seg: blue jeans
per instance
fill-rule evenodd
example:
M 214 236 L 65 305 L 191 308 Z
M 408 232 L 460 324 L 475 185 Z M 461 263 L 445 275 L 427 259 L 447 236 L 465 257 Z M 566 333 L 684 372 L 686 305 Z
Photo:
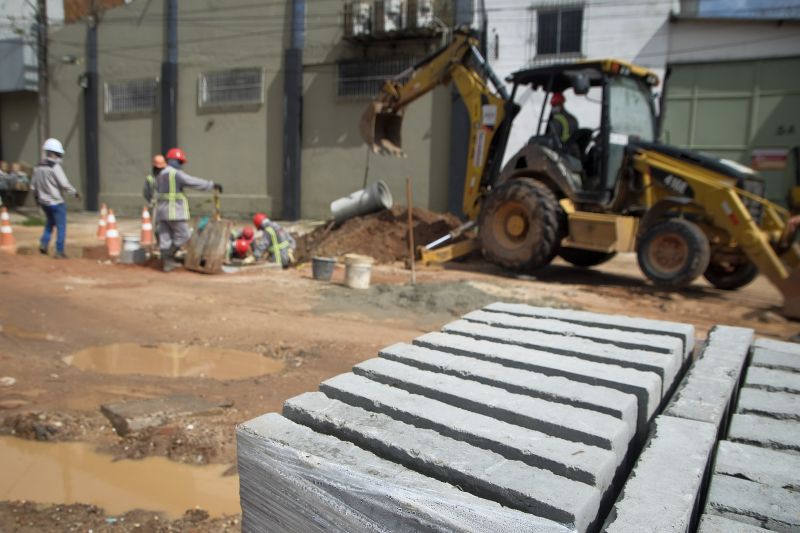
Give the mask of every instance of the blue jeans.
M 51 238 L 52 228 L 56 227 L 57 231 L 56 248 L 56 252 L 60 254 L 64 254 L 64 249 L 66 236 L 67 214 L 66 204 L 63 203 L 50 206 L 43 205 L 41 206 L 45 213 L 47 219 L 43 233 L 40 242 L 41 247 L 46 249 L 49 245 Z

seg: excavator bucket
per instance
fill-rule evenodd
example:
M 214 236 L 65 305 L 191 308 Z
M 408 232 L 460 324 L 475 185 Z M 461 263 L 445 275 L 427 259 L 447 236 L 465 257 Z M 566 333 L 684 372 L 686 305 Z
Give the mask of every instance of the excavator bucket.
M 784 298 L 784 304 L 783 313 L 787 318 L 791 318 L 796 320 L 800 320 L 800 268 L 796 268 L 782 284 L 780 288 Z
M 371 148 L 374 152 L 399 157 L 405 157 L 402 147 L 401 131 L 403 118 L 403 111 L 384 111 L 385 105 L 379 101 L 373 101 L 368 106 L 361 118 L 359 126 L 362 138 Z

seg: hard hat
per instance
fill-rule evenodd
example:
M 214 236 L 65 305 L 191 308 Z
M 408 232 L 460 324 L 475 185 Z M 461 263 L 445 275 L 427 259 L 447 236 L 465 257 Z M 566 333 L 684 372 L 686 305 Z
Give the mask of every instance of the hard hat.
M 565 98 L 562 92 L 557 92 L 552 95 L 550 105 L 551 103 L 551 106 L 563 105 L 565 101 Z
M 254 230 L 250 227 L 244 227 L 241 232 L 241 236 L 243 240 L 244 239 L 248 241 L 252 241 L 254 237 Z
M 173 159 L 178 161 L 182 164 L 186 162 L 186 156 L 183 150 L 179 148 L 171 148 L 166 155 L 166 159 Z
M 234 248 L 235 252 L 238 256 L 242 256 L 246 255 L 250 248 L 250 244 L 247 240 L 239 238 L 235 241 Z
M 57 139 L 53 138 L 49 138 L 43 143 L 42 150 L 46 152 L 53 152 L 62 155 L 65 153 L 61 142 Z
M 153 157 L 153 167 L 155 168 L 162 169 L 166 167 L 167 165 L 166 161 L 163 155 L 158 154 L 154 156 Z
M 267 215 L 263 213 L 256 213 L 253 217 L 253 225 L 260 229 L 264 221 L 268 219 Z

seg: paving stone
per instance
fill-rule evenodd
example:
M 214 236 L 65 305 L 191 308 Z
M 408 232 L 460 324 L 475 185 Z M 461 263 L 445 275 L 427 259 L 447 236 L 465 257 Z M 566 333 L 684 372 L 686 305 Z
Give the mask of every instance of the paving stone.
M 637 410 L 636 397 L 611 388 L 586 384 L 558 376 L 550 376 L 542 373 L 505 367 L 500 364 L 447 353 L 418 346 L 399 343 L 383 349 L 378 353 L 381 357 L 429 371 L 438 372 L 505 389 L 507 391 L 592 410 L 610 415 L 634 425 L 637 419 Z
M 766 448 L 722 440 L 718 445 L 714 473 L 737 477 L 764 484 L 793 490 L 800 491 L 800 456 Z
M 780 370 L 795 372 L 800 372 L 800 355 L 787 353 L 763 348 L 754 348 L 751 360 L 751 366 L 765 367 Z
M 715 514 L 738 521 L 748 523 L 774 531 L 793 532 L 800 530 L 800 493 L 725 475 L 714 475 L 712 478 L 705 511 L 708 514 Z
M 508 367 L 536 372 L 551 376 L 563 377 L 576 382 L 605 387 L 632 394 L 637 397 L 637 411 L 646 415 L 647 421 L 651 418 L 661 401 L 662 385 L 660 377 L 655 372 L 647 372 L 601 363 L 596 363 L 569 356 L 555 354 L 523 347 L 470 338 L 465 336 L 434 332 L 419 337 L 413 341 L 415 345 L 453 354 L 492 362 Z
M 688 531 L 691 524 L 693 512 L 700 495 L 703 477 L 715 443 L 717 431 L 714 425 L 709 423 L 658 415 L 655 420 L 653 432 L 626 483 L 605 524 L 604 532 L 637 533 L 644 530 L 657 532 L 668 531 Z
M 118 435 L 123 436 L 150 427 L 163 425 L 171 419 L 175 417 L 208 413 L 220 410 L 219 405 L 191 395 L 174 395 L 165 397 L 130 401 L 120 403 L 104 404 L 100 406 L 100 411 L 108 418 Z
M 511 460 L 520 461 L 532 466 L 545 469 L 562 476 L 596 486 L 599 490 L 604 491 L 610 486 L 617 464 L 615 455 L 610 451 L 549 436 L 542 433 L 503 422 L 358 376 L 349 372 L 332 378 L 320 384 L 320 391 L 330 398 L 374 412 L 380 413 L 420 428 L 431 429 L 442 435 L 493 451 Z
M 456 487 L 383 459 L 350 443 L 319 433 L 272 412 L 237 426 L 238 463 L 243 519 L 243 531 L 282 531 L 294 533 L 333 531 L 369 532 L 382 531 L 435 531 L 472 532 L 523 531 L 533 533 L 567 533 L 570 529 L 551 521 L 502 506 L 495 502 L 477 497 Z
M 754 346 L 758 348 L 763 348 L 795 355 L 800 356 L 800 343 L 786 342 L 763 338 L 755 339 Z
M 699 359 L 693 363 L 665 411 L 667 415 L 712 423 L 719 429 L 728 411 L 734 394 L 738 387 L 741 373 L 746 362 L 753 331 L 748 329 L 716 326 L 712 331 Z
M 352 367 L 355 374 L 411 392 L 516 425 L 543 432 L 549 435 L 614 451 L 620 462 L 626 453 L 628 445 L 635 432 L 635 427 L 611 416 L 584 409 L 512 393 L 499 388 L 447 375 L 426 371 L 384 359 L 372 359 Z
M 786 392 L 796 394 L 800 394 L 800 374 L 797 373 L 758 367 L 750 367 L 747 372 L 745 379 L 745 387 L 761 388 L 765 390 L 780 392 Z
M 737 407 L 737 412 L 745 414 L 754 414 L 774 418 L 800 421 L 800 395 L 780 392 L 774 392 L 744 387 L 740 392 Z
M 681 358 L 665 354 L 625 349 L 599 343 L 585 339 L 528 331 L 511 330 L 460 320 L 444 325 L 442 332 L 467 336 L 478 339 L 526 347 L 557 354 L 566 355 L 590 361 L 616 365 L 627 368 L 656 373 L 662 378 L 664 389 L 669 390 L 675 380 L 682 363 Z
M 351 442 L 383 457 L 389 458 L 417 471 L 459 486 L 479 496 L 492 499 L 504 505 L 567 525 L 573 525 L 580 531 L 586 531 L 595 520 L 600 501 L 600 492 L 592 487 L 516 461 L 510 461 L 498 454 L 441 435 L 435 431 L 418 428 L 378 413 L 374 413 L 330 399 L 321 393 L 307 393 L 287 400 L 284 406 L 284 415 L 294 421 Z
M 755 533 L 768 532 L 769 530 L 765 529 L 749 524 L 728 519 L 720 516 L 714 515 L 704 514 L 701 519 L 696 533 Z
M 613 315 L 566 309 L 558 309 L 532 306 L 523 304 L 495 303 L 483 308 L 486 310 L 533 317 L 557 319 L 593 327 L 604 327 L 633 332 L 668 335 L 680 339 L 684 345 L 685 357 L 693 351 L 695 343 L 695 327 L 689 324 L 640 318 L 620 315 Z
M 683 350 L 683 343 L 681 339 L 661 334 L 644 333 L 627 331 L 619 329 L 586 326 L 561 320 L 527 317 L 498 312 L 480 310 L 466 314 L 462 318 L 469 321 L 507 328 L 542 332 L 588 339 L 596 342 L 614 345 L 622 348 L 669 354 L 673 354 L 682 359 L 684 355 Z
M 748 414 L 736 414 L 731 419 L 731 423 L 728 432 L 728 439 L 733 441 L 747 443 L 795 454 L 800 453 L 800 423 L 792 420 L 779 420 Z

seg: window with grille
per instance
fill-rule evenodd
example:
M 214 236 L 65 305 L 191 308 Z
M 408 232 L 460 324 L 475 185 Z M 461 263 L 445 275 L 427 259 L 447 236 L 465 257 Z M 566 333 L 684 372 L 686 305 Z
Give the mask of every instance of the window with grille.
M 354 61 L 343 61 L 338 63 L 337 90 L 338 97 L 351 98 L 372 98 L 377 95 L 385 81 L 407 70 L 417 62 L 418 58 L 407 56 L 390 58 Z
M 105 84 L 105 114 L 110 115 L 120 115 L 150 113 L 156 110 L 157 104 L 157 96 L 158 78 L 148 78 L 118 82 L 110 82 Z
M 199 87 L 198 96 L 200 108 L 211 107 L 219 107 L 249 105 L 255 105 L 263 103 L 263 96 L 264 74 L 262 68 L 242 68 L 238 69 L 201 73 L 199 80 Z
M 536 41 L 537 47 L 536 56 L 564 54 L 581 54 L 583 15 L 583 7 L 574 7 L 555 9 L 550 8 L 537 10 L 537 36 Z

